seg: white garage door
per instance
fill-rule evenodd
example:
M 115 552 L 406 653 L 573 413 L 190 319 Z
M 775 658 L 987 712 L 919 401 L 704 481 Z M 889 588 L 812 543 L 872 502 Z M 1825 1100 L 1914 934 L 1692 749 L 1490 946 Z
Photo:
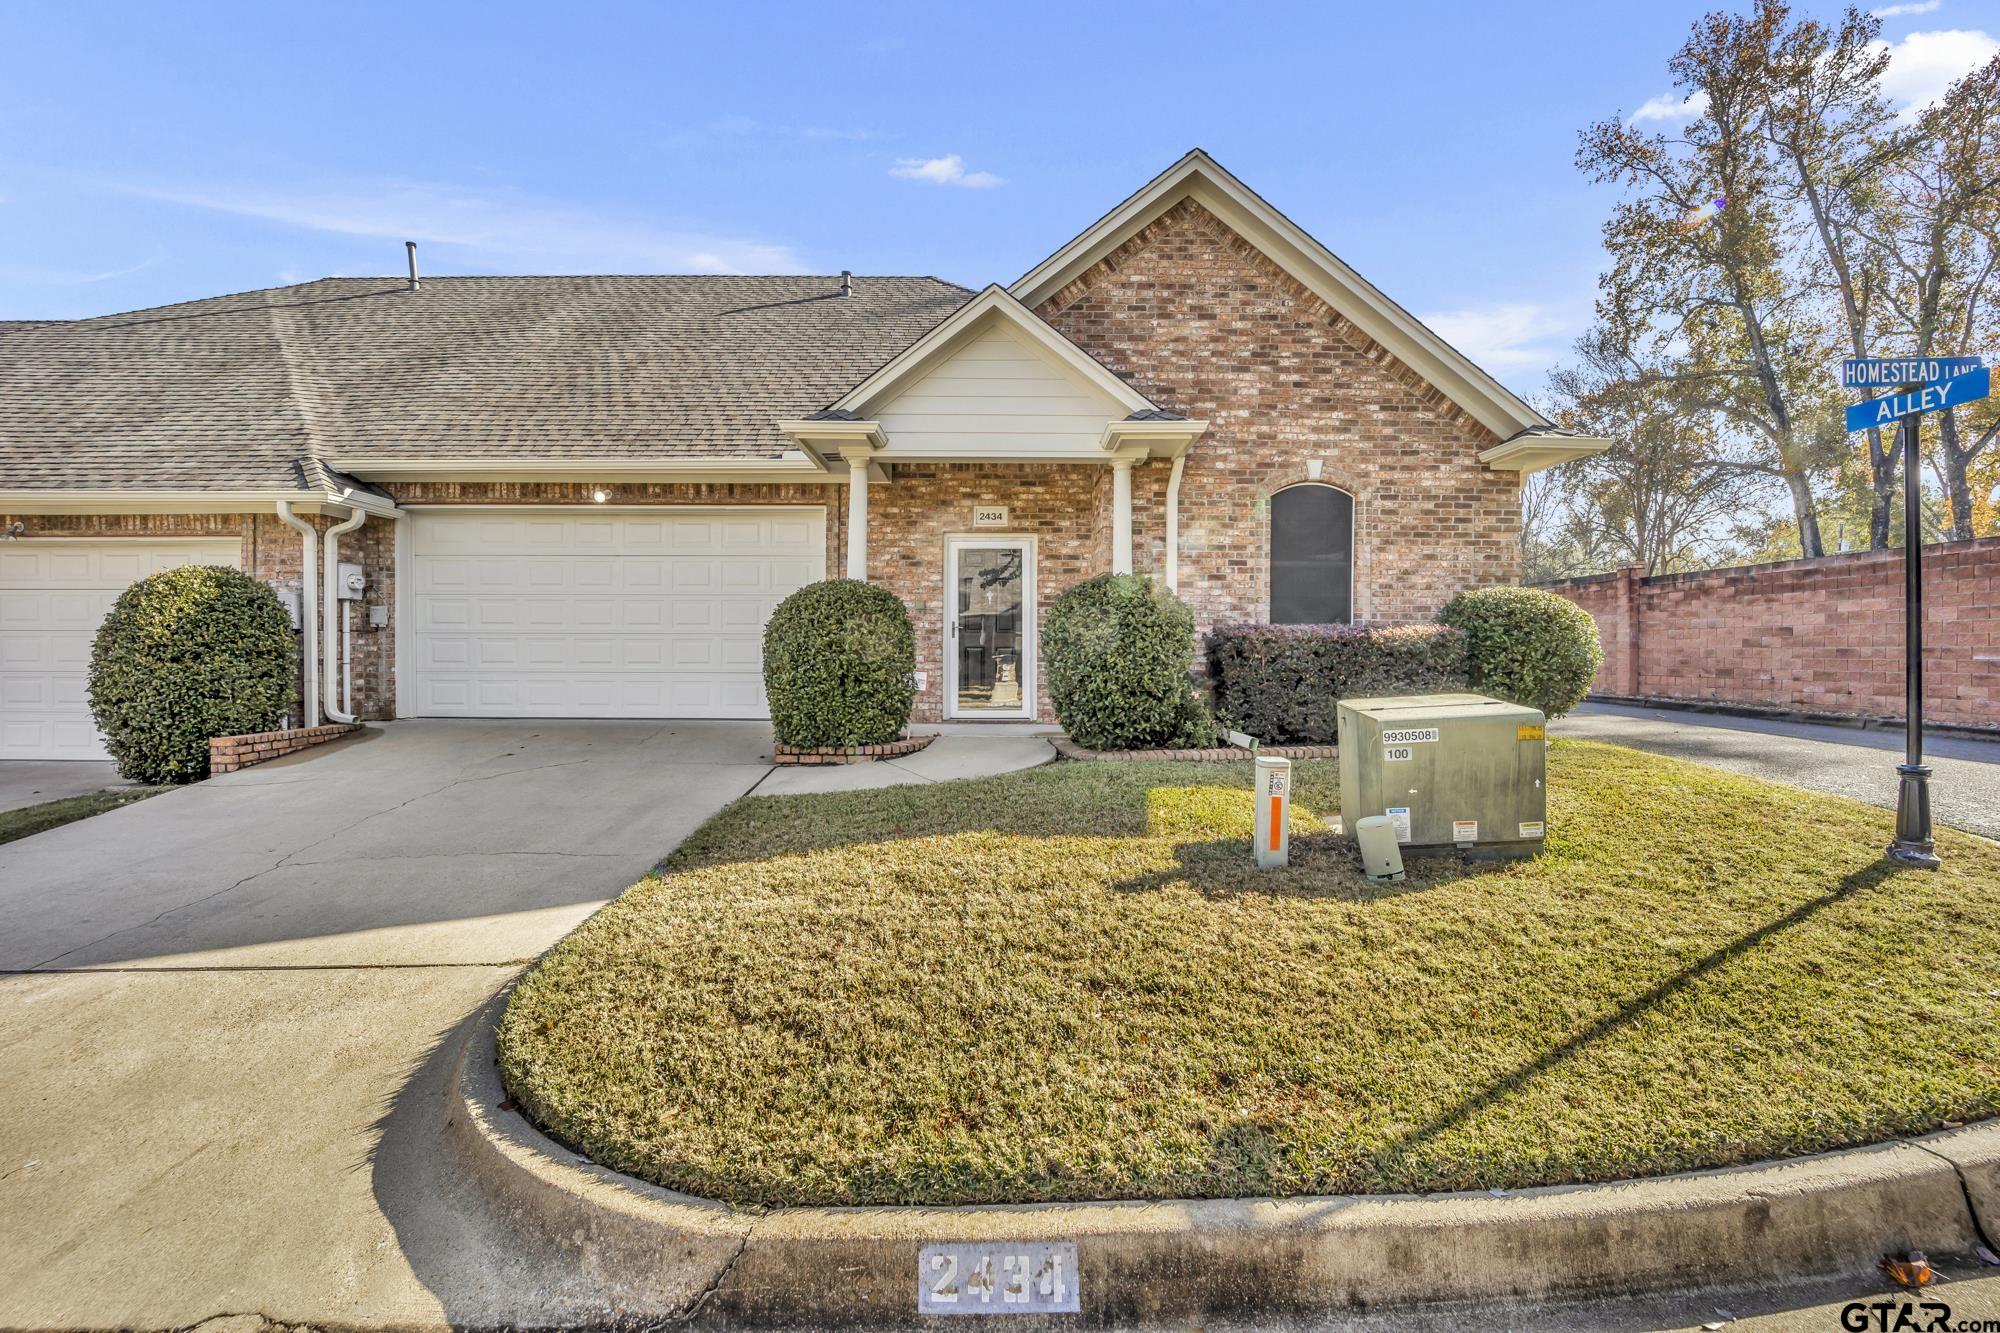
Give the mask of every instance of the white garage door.
M 411 517 L 414 714 L 423 716 L 760 718 L 768 716 L 761 676 L 761 633 L 774 606 L 789 593 L 825 576 L 825 516 L 820 508 L 766 506 L 750 508 L 662 508 L 634 511 L 524 509 L 414 512 Z
M 87 670 L 92 641 L 110 604 L 134 581 L 151 573 L 185 564 L 241 565 L 241 543 L 236 539 L 181 541 L 146 540 L 78 541 L 29 539 L 0 543 L 0 759 L 94 760 L 107 757 L 87 704 Z

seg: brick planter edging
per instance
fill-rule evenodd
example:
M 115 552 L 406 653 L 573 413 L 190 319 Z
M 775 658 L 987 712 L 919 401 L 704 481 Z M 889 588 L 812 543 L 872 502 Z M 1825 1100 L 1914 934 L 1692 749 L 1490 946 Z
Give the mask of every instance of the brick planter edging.
M 347 736 L 363 729 L 357 724 L 326 724 L 317 727 L 288 729 L 212 738 L 209 743 L 211 775 L 228 773 Z
M 1083 747 L 1066 737 L 1051 738 L 1055 749 L 1065 759 L 1084 761 L 1152 761 L 1219 762 L 1251 759 L 1251 752 L 1231 747 L 1188 749 L 1156 749 L 1129 751 L 1100 751 Z M 1292 746 L 1263 746 L 1256 753 L 1301 760 L 1332 760 L 1338 757 L 1337 745 L 1296 745 Z
M 885 760 L 914 754 L 931 744 L 937 738 L 938 732 L 907 737 L 892 742 L 854 746 L 795 747 L 779 743 L 774 744 L 773 763 L 780 766 L 821 766 Z

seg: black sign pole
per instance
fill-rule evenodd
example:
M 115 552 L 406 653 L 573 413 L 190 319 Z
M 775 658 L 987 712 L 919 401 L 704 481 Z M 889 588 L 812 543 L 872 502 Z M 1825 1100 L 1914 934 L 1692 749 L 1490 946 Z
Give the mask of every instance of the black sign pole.
M 1923 616 L 1921 572 L 1922 530 L 1920 500 L 1919 441 L 1920 415 L 1912 412 L 1900 418 L 1905 472 L 1906 719 L 1906 761 L 1897 767 L 1900 776 L 1895 840 L 1886 851 L 1894 861 L 1913 868 L 1938 869 L 1942 863 L 1935 853 L 1928 787 L 1930 768 L 1923 761 L 1923 671 L 1922 648 Z

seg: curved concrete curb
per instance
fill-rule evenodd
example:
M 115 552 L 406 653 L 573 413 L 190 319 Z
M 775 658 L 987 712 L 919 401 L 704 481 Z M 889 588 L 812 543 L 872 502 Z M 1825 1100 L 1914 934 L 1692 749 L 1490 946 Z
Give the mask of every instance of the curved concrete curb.
M 590 1164 L 504 1110 L 490 1022 L 479 1022 L 462 1052 L 445 1111 L 470 1170 L 528 1232 L 576 1254 L 627 1314 L 776 1323 L 914 1323 L 919 1247 L 948 1241 L 1076 1241 L 1083 1320 L 1093 1323 L 1635 1292 L 1871 1271 L 1885 1254 L 1916 1249 L 1942 1254 L 1967 1250 L 1980 1239 L 1967 1194 L 1984 1209 L 2000 1205 L 2000 1124 L 1802 1159 L 1614 1184 L 1548 1188 L 1510 1193 L 948 1207 L 782 1209 L 759 1214 L 662 1190 Z

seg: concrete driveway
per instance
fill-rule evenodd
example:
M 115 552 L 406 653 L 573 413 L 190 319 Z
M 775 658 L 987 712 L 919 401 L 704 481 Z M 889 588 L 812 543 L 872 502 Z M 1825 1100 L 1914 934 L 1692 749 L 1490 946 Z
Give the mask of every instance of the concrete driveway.
M 0 760 L 0 812 L 36 805 L 113 788 L 133 785 L 120 778 L 113 763 L 106 761 L 38 761 Z
M 405 723 L 318 751 L 223 777 L 0 848 L 0 1182 L 0 1326 L 183 1326 L 228 1313 L 313 1323 L 565 1322 L 602 1316 L 571 1273 L 511 1247 L 506 1226 L 459 1186 L 434 1130 L 448 1039 L 532 958 L 652 866 L 695 827 L 768 773 L 769 726 L 755 723 Z

